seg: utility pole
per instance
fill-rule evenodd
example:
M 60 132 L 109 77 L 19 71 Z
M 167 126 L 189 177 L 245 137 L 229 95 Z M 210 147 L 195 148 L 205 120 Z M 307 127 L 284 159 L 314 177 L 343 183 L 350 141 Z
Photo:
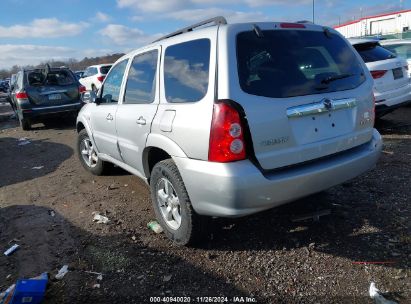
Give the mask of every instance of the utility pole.
M 315 23 L 315 0 L 313 0 L 312 3 L 312 22 Z

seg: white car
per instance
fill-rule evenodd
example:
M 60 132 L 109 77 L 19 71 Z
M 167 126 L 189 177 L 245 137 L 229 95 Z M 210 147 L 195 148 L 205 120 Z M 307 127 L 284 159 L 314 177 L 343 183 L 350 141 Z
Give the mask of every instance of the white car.
M 399 57 L 404 59 L 407 60 L 408 66 L 408 70 L 410 77 L 411 75 L 411 39 L 393 39 L 389 40 L 384 40 L 380 41 L 380 42 L 382 46 L 398 56 Z
M 379 41 L 372 39 L 349 39 L 350 42 L 360 55 L 369 69 L 374 80 L 374 92 L 376 107 L 376 116 L 380 117 L 411 101 L 411 87 L 407 61 L 397 56 L 380 45 Z
M 102 83 L 110 69 L 112 65 L 113 64 L 99 64 L 101 65 L 96 65 L 90 66 L 86 69 L 83 75 L 79 80 L 80 83 L 89 91 L 98 91 L 102 84 Z

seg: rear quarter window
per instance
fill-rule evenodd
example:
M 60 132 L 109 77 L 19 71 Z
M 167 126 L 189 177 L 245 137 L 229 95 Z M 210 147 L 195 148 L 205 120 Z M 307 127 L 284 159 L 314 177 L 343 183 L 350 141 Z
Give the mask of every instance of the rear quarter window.
M 352 89 L 360 85 L 365 79 L 362 66 L 355 54 L 344 39 L 335 34 L 328 36 L 323 31 L 289 30 L 265 30 L 262 37 L 257 36 L 253 30 L 237 34 L 237 62 L 240 85 L 244 92 L 254 95 L 276 98 L 282 98 L 338 91 Z
M 209 77 L 210 47 L 210 39 L 200 39 L 182 43 L 167 47 L 165 51 L 164 74 L 164 78 L 165 92 L 167 101 L 172 103 L 191 102 L 195 102 L 201 100 L 206 94 L 208 89 Z

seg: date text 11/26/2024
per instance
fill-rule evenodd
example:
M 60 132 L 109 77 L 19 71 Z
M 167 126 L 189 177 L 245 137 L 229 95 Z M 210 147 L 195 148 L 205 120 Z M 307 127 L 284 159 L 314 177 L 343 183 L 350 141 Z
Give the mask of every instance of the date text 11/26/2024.
M 204 296 L 198 297 L 174 297 L 171 296 L 167 297 L 150 297 L 150 303 L 257 303 L 257 300 L 253 297 L 236 296 L 232 297 L 208 297 Z

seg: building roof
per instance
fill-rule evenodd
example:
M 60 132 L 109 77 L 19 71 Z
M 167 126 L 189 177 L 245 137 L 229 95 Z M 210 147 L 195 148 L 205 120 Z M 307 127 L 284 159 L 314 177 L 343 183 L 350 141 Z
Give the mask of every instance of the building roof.
M 399 14 L 409 12 L 411 12 L 411 9 L 406 9 L 408 10 L 403 10 L 387 13 L 382 14 L 374 15 L 363 17 L 359 19 L 352 21 L 346 22 L 342 24 L 333 27 L 335 28 L 335 29 L 346 26 L 352 24 L 360 22 L 360 21 L 375 18 L 382 17 L 386 16 Z

